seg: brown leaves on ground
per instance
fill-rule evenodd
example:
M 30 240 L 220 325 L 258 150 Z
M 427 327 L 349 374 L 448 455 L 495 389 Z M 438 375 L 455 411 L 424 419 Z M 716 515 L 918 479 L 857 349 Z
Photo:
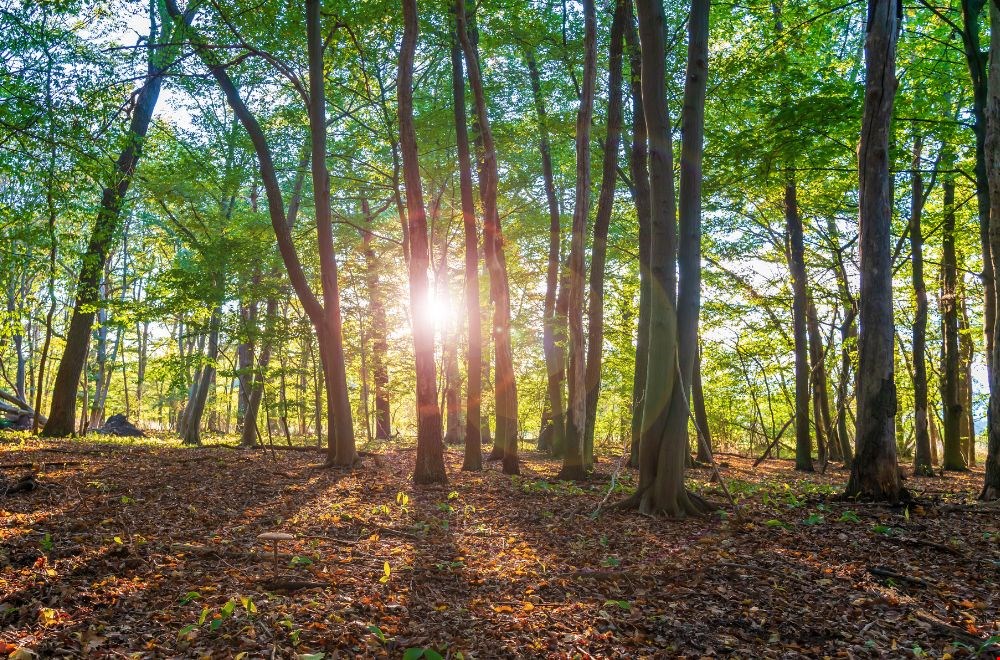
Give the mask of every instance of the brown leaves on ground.
M 416 657 L 422 648 L 450 657 L 638 657 L 649 656 L 838 657 L 971 656 L 1000 630 L 1000 515 L 973 500 L 982 473 L 907 480 L 919 503 L 898 509 L 836 500 L 847 473 L 832 469 L 824 476 L 795 473 L 790 462 L 771 461 L 753 470 L 748 460 L 725 455 L 722 471 L 741 510 L 703 520 L 668 521 L 615 511 L 591 516 L 609 488 L 607 476 L 582 485 L 554 481 L 560 465 L 532 454 L 525 457 L 521 477 L 505 477 L 493 463 L 483 473 L 460 473 L 461 451 L 447 452 L 451 483 L 441 487 L 415 487 L 410 480 L 413 452 L 389 452 L 351 472 L 317 469 L 318 454 L 246 450 L 31 442 L 0 446 L 0 464 L 31 463 L 40 469 L 38 490 L 0 498 L 0 651 L 18 657 L 115 656 L 132 651 L 146 657 L 321 657 L 313 654 Z M 298 536 L 279 545 L 279 575 L 273 575 L 271 548 L 257 540 L 258 533 L 275 530 Z M 690 487 L 721 501 L 707 470 L 692 470 Z M 635 479 L 623 473 L 609 503 L 621 498 Z

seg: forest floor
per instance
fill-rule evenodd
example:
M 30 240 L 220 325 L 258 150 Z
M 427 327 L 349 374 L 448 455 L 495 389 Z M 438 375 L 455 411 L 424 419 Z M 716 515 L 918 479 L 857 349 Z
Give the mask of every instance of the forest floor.
M 607 509 L 595 518 L 617 464 L 603 460 L 592 483 L 572 484 L 554 480 L 560 465 L 531 452 L 523 456 L 522 476 L 510 478 L 491 462 L 483 473 L 461 473 L 461 449 L 448 450 L 449 485 L 417 488 L 410 481 L 413 451 L 387 451 L 350 472 L 318 468 L 318 453 L 185 448 L 166 442 L 111 443 L 49 442 L 0 435 L 0 473 L 10 478 L 37 469 L 39 489 L 0 498 L 0 652 L 15 658 L 66 656 L 137 657 L 420 657 L 418 649 L 431 649 L 444 657 L 973 657 L 990 653 L 988 637 L 1000 634 L 1000 510 L 974 502 L 982 472 L 906 480 L 917 503 L 898 508 L 837 501 L 847 473 L 831 468 L 825 475 L 797 473 L 789 461 L 769 461 L 754 469 L 748 459 L 721 455 L 722 473 L 741 508 L 705 519 L 670 521 Z M 277 581 L 269 552 L 256 536 L 265 531 L 287 531 L 297 539 L 281 543 Z M 720 502 L 724 499 L 705 469 L 694 469 L 689 486 Z M 634 486 L 635 474 L 623 469 L 606 503 L 618 501 Z

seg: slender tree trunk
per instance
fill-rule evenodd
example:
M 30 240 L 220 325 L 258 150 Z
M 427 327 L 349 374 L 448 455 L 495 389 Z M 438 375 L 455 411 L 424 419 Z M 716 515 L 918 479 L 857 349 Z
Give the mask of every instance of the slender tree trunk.
M 894 326 L 892 301 L 891 224 L 891 182 L 889 174 L 889 134 L 897 81 L 895 75 L 896 40 L 898 35 L 897 4 L 894 0 L 869 0 L 867 32 L 865 47 L 866 73 L 865 98 L 859 153 L 860 232 L 859 237 L 861 284 L 860 301 L 859 363 L 856 389 L 857 395 L 856 453 L 846 491 L 848 495 L 895 502 L 908 496 L 902 485 L 897 463 L 894 419 L 897 405 L 894 377 Z
M 976 466 L 976 443 L 975 418 L 973 406 L 972 375 L 972 362 L 975 350 L 974 340 L 970 330 L 966 291 L 964 284 L 959 285 L 959 340 L 960 362 L 960 379 L 959 383 L 960 395 L 964 413 L 960 426 L 964 452 L 967 466 L 971 468 Z
M 695 420 L 697 426 L 695 430 L 696 460 L 703 464 L 709 464 L 712 459 L 712 442 L 704 396 L 702 366 L 702 351 L 699 346 L 696 356 L 696 361 L 693 372 L 692 395 Z M 699 432 L 703 441 L 699 441 L 698 436 Z
M 622 67 L 624 31 L 626 23 L 631 23 L 631 0 L 616 0 L 611 29 L 611 39 L 609 55 L 609 79 L 607 121 L 607 130 L 605 139 L 600 193 L 598 198 L 591 255 L 591 268 L 589 280 L 587 356 L 585 379 L 586 387 L 586 414 L 584 452 L 584 464 L 590 470 L 594 460 L 594 438 L 597 410 L 601 384 L 604 314 L 604 284 L 608 235 L 617 182 L 618 157 L 622 125 Z
M 416 398 L 418 425 L 417 451 L 414 479 L 416 483 L 442 483 L 447 480 L 443 458 L 441 415 L 437 400 L 433 321 L 425 312 L 431 303 L 427 274 L 429 258 L 426 211 L 424 206 L 415 129 L 413 123 L 413 66 L 418 34 L 418 18 L 416 0 L 403 0 L 404 30 L 399 60 L 398 91 L 400 140 L 406 198 L 410 249 L 409 272 L 410 299 L 416 369 Z
M 386 314 L 379 280 L 378 263 L 372 242 L 373 236 L 370 230 L 366 229 L 363 234 L 363 239 L 366 269 L 366 277 L 371 317 L 371 329 L 373 338 L 372 353 L 372 365 L 375 394 L 375 438 L 381 440 L 387 440 L 391 434 L 390 410 L 388 390 L 389 379 L 388 375 L 387 356 L 388 351 Z M 362 198 L 362 211 L 365 217 L 366 226 L 370 227 L 374 221 L 367 198 Z
M 988 177 L 990 209 L 988 233 L 994 283 L 1000 278 L 1000 219 L 1000 30 L 994 28 L 991 32 L 990 46 L 988 95 L 985 111 L 986 137 L 985 141 L 986 167 Z M 990 394 L 987 419 L 988 442 L 984 484 L 980 499 L 987 500 L 1000 499 L 1000 342 L 993 341 L 989 366 L 989 378 Z M 989 3 L 991 26 L 1000 26 L 1000 7 L 995 0 Z M 994 319 L 993 336 L 997 333 L 999 323 Z M 996 299 L 993 303 L 996 310 Z
M 446 444 L 458 445 L 464 441 L 461 421 L 461 381 L 458 358 L 459 329 L 456 316 L 449 315 L 444 319 L 438 319 L 442 326 L 442 355 L 444 379 L 445 439 Z M 447 232 L 441 230 L 440 235 L 441 262 L 437 269 L 438 275 L 435 281 L 440 299 L 452 300 L 449 273 Z
M 928 390 L 926 368 L 926 330 L 928 307 L 926 288 L 923 275 L 922 229 L 923 185 L 921 170 L 922 162 L 922 139 L 920 135 L 915 135 L 913 147 L 913 172 L 911 176 L 911 208 L 909 229 L 912 257 L 912 279 L 916 300 L 916 309 L 912 330 L 913 362 L 914 376 L 915 446 L 914 475 L 930 476 L 934 473 L 931 463 L 930 440 L 928 428 Z
M 203 415 L 210 390 L 214 382 L 216 370 L 216 364 L 219 354 L 219 339 L 221 324 L 222 307 L 216 307 L 213 311 L 210 321 L 206 362 L 201 371 L 200 377 L 197 381 L 193 396 L 186 409 L 184 428 L 182 432 L 182 440 L 184 444 L 195 445 L 201 445 L 200 428 Z
M 459 43 L 458 25 L 457 21 L 451 51 L 454 114 L 455 120 L 462 214 L 463 220 L 465 268 L 464 278 L 467 332 L 467 348 L 466 361 L 467 377 L 465 447 L 463 470 L 478 471 L 482 469 L 481 405 L 482 379 L 482 340 L 479 289 L 478 232 L 476 221 L 472 181 L 472 171 L 465 100 L 465 88 L 461 47 Z M 456 1 L 456 14 L 464 9 Z
M 788 261 L 792 281 L 793 301 L 792 309 L 795 365 L 795 406 L 796 470 L 813 472 L 809 414 L 810 402 L 810 372 L 807 324 L 807 313 L 808 299 L 804 249 L 803 225 L 799 214 L 796 196 L 796 182 L 793 168 L 789 168 L 786 173 L 784 204 Z
M 458 31 L 467 62 L 469 82 L 472 89 L 483 147 L 482 171 L 486 176 L 480 178 L 480 189 L 484 211 L 484 255 L 490 278 L 491 296 L 494 304 L 493 327 L 495 364 L 494 369 L 495 400 L 497 424 L 496 433 L 498 443 L 504 448 L 503 469 L 506 474 L 519 474 L 518 456 L 517 395 L 510 334 L 510 302 L 506 263 L 503 248 L 503 238 L 497 206 L 498 173 L 495 146 L 490 125 L 478 54 L 468 32 L 464 0 L 457 0 Z
M 632 194 L 637 213 L 640 292 L 632 402 L 630 467 L 638 467 L 649 345 L 650 309 L 651 297 L 650 258 L 651 241 L 649 176 L 647 166 L 648 155 L 647 134 L 642 98 L 641 51 L 634 18 L 630 18 L 626 29 L 630 66 L 630 90 L 632 110 L 632 139 L 630 163 L 630 172 L 633 185 Z
M 551 451 L 555 446 L 565 446 L 565 415 L 563 407 L 563 392 L 560 361 L 557 357 L 556 334 L 556 303 L 560 264 L 561 241 L 560 212 L 555 186 L 548 131 L 546 110 L 537 65 L 532 50 L 527 50 L 525 55 L 531 82 L 539 133 L 539 150 L 541 156 L 543 179 L 549 216 L 549 244 L 546 277 L 546 287 L 543 311 L 543 350 L 547 369 L 548 427 L 543 423 L 538 447 L 540 451 Z
M 990 228 L 991 220 L 991 203 L 987 171 L 986 148 L 987 132 L 986 109 L 989 95 L 987 73 L 988 59 L 980 43 L 980 19 L 986 0 L 961 0 L 963 49 L 970 75 L 973 93 L 972 115 L 975 140 L 975 180 L 980 239 L 984 267 L 982 273 L 984 296 L 984 332 L 987 363 L 991 361 L 996 315 L 996 279 L 991 265 L 993 252 L 991 248 Z
M 957 310 L 958 278 L 955 243 L 955 184 L 953 175 L 946 174 L 943 182 L 944 198 L 944 213 L 942 257 L 941 261 L 943 290 L 941 295 L 944 357 L 942 365 L 942 397 L 944 410 L 943 439 L 944 443 L 943 466 L 945 470 L 962 471 L 966 469 L 961 443 L 960 428 L 963 409 L 959 388 L 960 370 L 958 309 Z
M 593 0 L 582 0 L 584 19 L 584 63 L 582 89 L 576 123 L 576 191 L 568 266 L 569 274 L 568 314 L 569 348 L 567 438 L 560 479 L 585 479 L 587 475 L 584 451 L 586 424 L 585 342 L 583 326 L 585 267 L 585 236 L 590 208 L 590 190 L 591 168 L 590 140 L 596 80 L 596 8 Z
M 839 445 L 835 446 L 835 435 L 829 402 L 823 337 L 820 331 L 818 316 L 815 305 L 810 298 L 807 308 L 810 360 L 810 381 L 812 388 L 813 416 L 816 435 L 819 461 L 824 467 L 830 458 L 842 459 Z

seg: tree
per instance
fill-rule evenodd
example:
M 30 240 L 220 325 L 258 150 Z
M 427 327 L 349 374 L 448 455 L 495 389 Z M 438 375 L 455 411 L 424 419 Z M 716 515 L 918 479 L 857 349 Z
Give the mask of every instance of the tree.
M 560 479 L 584 480 L 587 475 L 584 447 L 586 432 L 586 408 L 587 392 L 585 374 L 585 342 L 583 324 L 585 269 L 584 248 L 585 236 L 590 208 L 590 188 L 591 166 L 590 140 L 596 80 L 596 9 L 593 0 L 582 0 L 585 24 L 583 81 L 576 124 L 576 190 L 569 256 L 567 266 L 569 274 L 568 309 L 569 349 L 567 438 Z
M 123 148 L 115 164 L 113 178 L 103 190 L 100 208 L 83 257 L 77 285 L 76 300 L 53 390 L 50 412 L 42 432 L 45 436 L 62 437 L 70 435 L 75 431 L 75 414 L 78 386 L 85 360 L 96 309 L 100 303 L 99 286 L 112 245 L 119 231 L 123 206 L 143 150 L 143 145 L 160 93 L 164 77 L 173 64 L 177 51 L 177 26 L 161 14 L 159 26 L 151 8 L 151 29 L 148 42 L 148 69 L 142 85 L 137 92 Z M 196 5 L 192 5 L 183 15 L 177 13 L 176 22 L 181 25 L 189 25 L 193 19 Z
M 924 194 L 921 170 L 922 164 L 922 136 L 915 134 L 913 142 L 913 165 L 909 227 L 912 258 L 912 279 L 916 302 L 916 311 L 912 328 L 914 384 L 915 444 L 914 474 L 930 476 L 934 473 L 931 463 L 930 440 L 928 425 L 928 406 L 926 360 L 926 330 L 928 306 L 926 288 L 923 275 L 923 241 L 921 224 Z
M 461 24 L 456 20 L 451 52 L 453 105 L 458 161 L 464 239 L 465 297 L 467 328 L 467 352 L 466 356 L 467 380 L 465 447 L 463 470 L 477 471 L 482 469 L 481 403 L 482 369 L 481 313 L 479 291 L 478 233 L 473 195 L 471 161 L 466 112 L 462 54 L 458 32 Z M 455 12 L 465 11 L 460 2 L 456 0 Z
M 808 299 L 804 247 L 803 228 L 797 204 L 794 168 L 789 168 L 786 175 L 784 202 L 786 225 L 787 252 L 793 292 L 793 327 L 795 362 L 795 453 L 797 470 L 811 472 L 813 468 L 811 454 L 812 448 L 809 419 L 810 397 L 810 371 L 807 323 L 807 313 Z
M 649 178 L 651 218 L 651 295 L 648 363 L 639 455 L 639 483 L 636 493 L 623 504 L 637 506 L 642 513 L 660 513 L 673 517 L 704 513 L 710 508 L 706 502 L 685 490 L 683 476 L 687 456 L 688 400 L 697 342 L 698 315 L 700 304 L 700 273 L 701 165 L 704 124 L 704 106 L 707 78 L 709 1 L 693 0 L 688 23 L 688 56 L 682 120 L 681 211 L 679 254 L 680 289 L 675 293 L 674 259 L 676 237 L 671 135 L 664 83 L 664 10 L 659 0 L 639 0 L 637 4 L 642 64 L 642 97 L 649 142 Z
M 895 69 L 896 43 L 898 34 L 897 3 L 889 0 L 869 0 L 865 47 L 865 98 L 859 152 L 860 231 L 861 285 L 859 312 L 860 328 L 858 342 L 856 453 L 846 491 L 847 495 L 895 502 L 908 496 L 902 485 L 896 458 L 895 417 L 897 404 L 894 377 L 894 323 L 892 313 L 892 281 L 890 247 L 891 193 L 888 156 L 890 127 L 896 86 Z
M 1000 254 L 1000 30 L 992 29 L 990 39 L 988 95 L 985 112 L 986 130 L 985 149 L 990 201 L 989 240 L 991 255 Z M 990 393 L 987 420 L 988 445 L 983 489 L 980 494 L 980 500 L 1000 500 L 1000 342 L 994 341 L 989 366 L 989 379 Z M 991 26 L 1000 26 L 1000 5 L 994 0 L 990 0 Z M 1000 275 L 1000 259 L 992 259 L 994 282 Z M 995 322 L 993 334 L 996 338 L 997 326 Z
M 945 174 L 943 183 L 944 199 L 944 211 L 942 257 L 941 263 L 942 273 L 941 312 L 943 324 L 942 404 L 944 409 L 943 438 L 944 451 L 943 469 L 961 471 L 966 469 L 961 443 L 960 429 L 963 410 L 959 385 L 960 371 L 958 305 L 958 276 L 955 240 L 955 182 L 953 174 Z M 946 167 L 952 158 L 945 158 Z
M 430 304 L 430 291 L 427 275 L 429 259 L 426 213 L 424 205 L 415 130 L 413 122 L 413 65 L 419 28 L 416 0 L 402 0 L 404 31 L 399 63 L 398 91 L 400 143 L 404 176 L 410 252 L 409 265 L 409 285 L 417 384 L 416 402 L 418 423 L 417 452 L 414 481 L 419 484 L 446 482 L 443 452 L 441 414 L 437 401 L 433 319 L 423 312 Z
M 517 451 L 518 434 L 517 423 L 517 388 L 514 371 L 510 331 L 510 297 L 506 261 L 503 248 L 503 237 L 497 205 L 498 175 L 496 149 L 490 123 L 477 50 L 469 34 L 468 23 L 464 0 L 457 0 L 456 11 L 459 37 L 463 47 L 469 80 L 473 95 L 482 144 L 480 190 L 483 204 L 484 244 L 484 257 L 490 281 L 490 292 L 493 303 L 494 371 L 496 418 L 496 441 L 503 450 L 503 471 L 508 474 L 519 474 Z

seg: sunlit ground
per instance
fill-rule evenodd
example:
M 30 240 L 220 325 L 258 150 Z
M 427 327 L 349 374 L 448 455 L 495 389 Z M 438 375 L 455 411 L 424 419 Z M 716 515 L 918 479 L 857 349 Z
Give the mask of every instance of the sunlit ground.
M 906 481 L 921 503 L 904 509 L 833 501 L 847 474 L 831 467 L 824 476 L 795 473 L 789 461 L 770 461 L 752 469 L 750 460 L 721 455 L 723 476 L 741 507 L 705 520 L 666 521 L 610 510 L 594 518 L 617 462 L 601 461 L 595 482 L 577 485 L 553 480 L 559 463 L 528 453 L 519 478 L 504 477 L 493 463 L 481 474 L 460 473 L 461 448 L 448 450 L 449 485 L 415 489 L 410 480 L 413 450 L 386 451 L 350 473 L 318 469 L 320 453 L 185 447 L 158 439 L 101 444 L 43 442 L 9 437 L 0 447 L 0 464 L 35 463 L 41 489 L 0 499 L 0 639 L 5 653 L 23 647 L 43 656 L 138 652 L 147 656 L 290 656 L 323 652 L 398 657 L 408 648 L 432 648 L 451 657 L 573 656 L 630 657 L 674 655 L 809 656 L 960 656 L 979 640 L 1000 632 L 1000 514 L 973 501 L 983 473 Z M 299 538 L 280 545 L 278 581 L 294 591 L 276 594 L 270 553 L 255 538 L 268 529 L 290 532 Z M 706 469 L 695 469 L 689 485 L 719 502 L 723 497 Z M 611 505 L 631 489 L 636 475 L 625 470 L 607 501 Z M 13 477 L 26 467 L 2 470 Z

